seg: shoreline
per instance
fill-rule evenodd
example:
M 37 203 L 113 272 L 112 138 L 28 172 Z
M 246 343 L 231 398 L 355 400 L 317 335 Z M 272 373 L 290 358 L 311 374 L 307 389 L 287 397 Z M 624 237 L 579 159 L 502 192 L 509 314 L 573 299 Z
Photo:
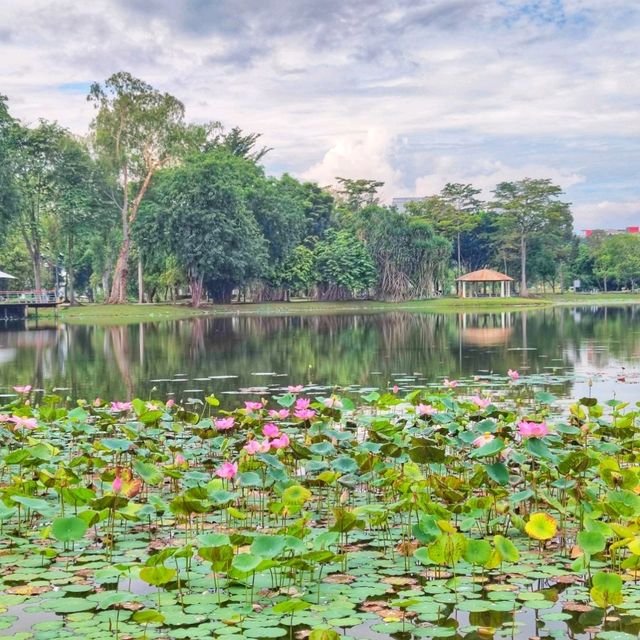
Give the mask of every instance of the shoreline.
M 38 313 L 41 318 L 57 317 L 60 321 L 70 324 L 123 324 L 187 319 L 197 317 L 270 316 L 310 315 L 323 314 L 404 312 L 423 313 L 497 312 L 544 309 L 559 306 L 622 306 L 640 304 L 640 294 L 620 293 L 605 294 L 561 294 L 527 298 L 442 298 L 394 303 L 374 301 L 356 301 L 334 302 L 306 301 L 258 303 L 241 303 L 204 306 L 199 309 L 193 309 L 186 304 L 176 304 L 156 303 L 116 305 L 92 304 L 62 308 L 57 315 Z

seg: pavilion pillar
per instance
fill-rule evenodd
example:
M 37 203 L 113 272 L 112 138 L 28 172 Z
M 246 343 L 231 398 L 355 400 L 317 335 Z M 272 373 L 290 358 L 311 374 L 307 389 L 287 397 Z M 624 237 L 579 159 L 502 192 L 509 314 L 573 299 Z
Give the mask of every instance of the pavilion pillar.
M 501 281 L 500 286 L 501 284 L 501 297 L 504 298 L 505 296 L 505 285 L 504 281 Z
M 462 281 L 462 298 L 466 298 L 466 281 Z

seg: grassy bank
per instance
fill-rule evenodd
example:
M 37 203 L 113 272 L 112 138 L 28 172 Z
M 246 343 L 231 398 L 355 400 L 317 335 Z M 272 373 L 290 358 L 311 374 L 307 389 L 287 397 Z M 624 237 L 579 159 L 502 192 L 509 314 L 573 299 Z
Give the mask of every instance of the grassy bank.
M 399 311 L 433 313 L 448 313 L 484 311 L 504 311 L 568 305 L 596 305 L 640 304 L 640 294 L 611 293 L 607 294 L 566 294 L 527 298 L 485 298 L 463 299 L 449 297 L 430 300 L 395 303 L 372 301 L 323 302 L 313 301 L 280 302 L 257 304 L 253 303 L 205 306 L 200 309 L 193 309 L 186 304 L 146 304 L 108 305 L 94 304 L 60 309 L 59 316 L 64 322 L 82 324 L 124 324 L 148 321 L 173 320 L 201 316 L 264 315 L 295 315 L 349 313 L 372 313 L 390 311 Z

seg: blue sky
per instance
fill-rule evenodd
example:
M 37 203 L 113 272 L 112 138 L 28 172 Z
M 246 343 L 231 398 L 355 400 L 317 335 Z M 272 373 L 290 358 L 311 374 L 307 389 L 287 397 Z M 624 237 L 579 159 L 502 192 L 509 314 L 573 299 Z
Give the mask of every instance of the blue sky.
M 488 196 L 497 182 L 525 177 L 550 177 L 565 188 L 579 228 L 640 224 L 640 2 L 625 0 L 181 0 L 93 0 L 84 4 L 73 0 L 4 0 L 0 36 L 0 92 L 9 96 L 11 112 L 29 123 L 43 117 L 55 120 L 83 134 L 94 112 L 84 98 L 89 84 L 123 68 L 183 100 L 189 120 L 217 120 L 263 134 L 264 143 L 275 149 L 266 158 L 267 169 L 330 184 L 337 175 L 385 180 L 384 197 L 434 194 L 448 181 L 473 182 Z

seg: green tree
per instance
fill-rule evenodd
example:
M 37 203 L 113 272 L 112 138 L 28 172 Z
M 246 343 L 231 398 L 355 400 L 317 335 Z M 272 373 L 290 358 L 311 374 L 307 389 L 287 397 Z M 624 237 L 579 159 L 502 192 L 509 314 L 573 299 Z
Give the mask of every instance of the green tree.
M 359 179 L 351 179 L 340 177 L 335 177 L 339 184 L 338 195 L 340 200 L 349 212 L 355 212 L 365 207 L 379 203 L 378 191 L 385 183 L 377 180 Z
M 267 256 L 266 242 L 258 224 L 246 200 L 243 184 L 246 172 L 254 166 L 251 162 L 231 154 L 226 149 L 216 149 L 207 153 L 195 155 L 187 159 L 183 165 L 162 171 L 152 194 L 155 213 L 159 218 L 164 234 L 156 242 L 165 241 L 189 279 L 193 307 L 199 307 L 205 288 L 216 302 L 229 302 L 233 288 L 257 276 L 264 267 Z
M 63 147 L 70 134 L 55 123 L 40 121 L 38 126 L 32 128 L 20 126 L 17 122 L 12 127 L 9 163 L 13 177 L 16 201 L 12 223 L 16 225 L 22 236 L 31 260 L 34 278 L 34 286 L 36 290 L 42 290 L 42 269 L 46 240 L 44 233 L 46 218 L 54 214 L 59 168 L 62 162 Z
M 131 226 L 135 221 L 139 208 L 155 174 L 176 160 L 194 140 L 184 122 L 184 105 L 170 94 L 160 92 L 145 82 L 126 72 L 120 72 L 111 76 L 102 84 L 94 83 L 87 98 L 95 104 L 97 111 L 92 127 L 94 145 L 105 163 L 116 177 L 119 188 L 118 202 L 121 213 L 122 242 L 114 271 L 109 303 L 126 303 L 127 283 L 131 242 Z
M 376 272 L 375 265 L 366 247 L 353 232 L 347 229 L 337 230 L 330 229 L 324 239 L 316 245 L 315 252 L 316 265 L 319 287 L 319 297 L 323 299 L 348 299 L 358 295 L 364 294 L 376 283 Z
M 552 233 L 557 225 L 565 225 L 567 220 L 571 223 L 572 219 L 568 204 L 557 199 L 563 194 L 563 190 L 549 179 L 535 179 L 527 178 L 514 182 L 503 182 L 497 185 L 491 205 L 492 209 L 499 217 L 498 233 L 502 234 L 507 243 L 512 237 L 517 238 L 519 246 L 520 268 L 520 296 L 528 296 L 527 279 L 527 259 L 528 247 L 534 237 L 541 233 Z
M 608 282 L 612 280 L 619 286 L 629 286 L 635 290 L 636 283 L 640 278 L 640 235 L 624 233 L 605 237 L 601 242 L 594 247 L 594 270 L 597 276 L 603 280 L 605 292 L 607 290 Z

